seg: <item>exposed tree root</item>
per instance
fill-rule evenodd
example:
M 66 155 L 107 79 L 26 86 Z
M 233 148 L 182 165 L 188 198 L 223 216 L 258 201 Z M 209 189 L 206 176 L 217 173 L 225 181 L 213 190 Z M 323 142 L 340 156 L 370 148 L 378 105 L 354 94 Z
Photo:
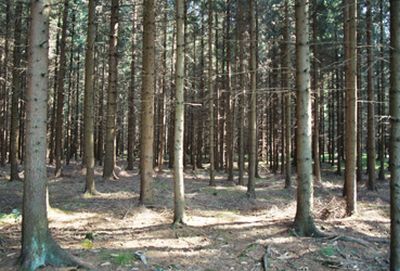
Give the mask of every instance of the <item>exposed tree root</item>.
M 268 257 L 270 253 L 270 247 L 268 246 L 266 246 L 265 250 L 265 254 L 263 255 L 262 262 L 264 270 L 265 271 L 269 270 L 268 269 Z
M 71 255 L 66 251 L 64 250 L 49 236 L 45 246 L 42 246 L 42 249 L 30 249 L 29 253 L 20 255 L 20 271 L 34 271 L 38 268 L 49 265 L 59 267 L 74 267 L 85 270 L 95 270 L 95 268 L 89 264 L 85 263 Z
M 348 236 L 338 235 L 333 235 L 335 236 L 330 236 L 326 237 L 327 240 L 334 241 L 338 241 L 351 242 L 359 244 L 366 247 L 369 247 L 371 242 L 387 244 L 389 243 L 389 240 L 384 240 L 373 238 L 363 238 L 365 239 Z

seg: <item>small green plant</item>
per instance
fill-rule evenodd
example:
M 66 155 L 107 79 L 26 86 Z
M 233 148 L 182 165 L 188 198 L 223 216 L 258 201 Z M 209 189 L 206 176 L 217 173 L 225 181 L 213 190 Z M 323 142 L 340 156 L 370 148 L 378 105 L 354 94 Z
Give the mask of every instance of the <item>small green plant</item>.
M 16 222 L 21 218 L 21 214 L 19 210 L 18 209 L 14 209 L 8 214 L 4 213 L 0 213 L 0 223 L 5 222 L 15 221 Z
M 331 257 L 335 256 L 336 252 L 336 249 L 332 246 L 328 246 L 321 248 L 320 251 L 321 254 L 326 257 Z
M 112 258 L 112 262 L 117 265 L 122 266 L 128 266 L 132 264 L 136 259 L 136 257 L 133 253 L 127 252 L 120 252 L 122 253 L 111 254 Z

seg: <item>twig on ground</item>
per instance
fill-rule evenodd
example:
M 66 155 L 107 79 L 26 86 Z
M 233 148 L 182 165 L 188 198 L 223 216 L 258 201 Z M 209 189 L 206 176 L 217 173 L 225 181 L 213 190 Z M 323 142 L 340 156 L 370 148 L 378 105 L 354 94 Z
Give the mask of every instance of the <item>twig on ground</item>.
M 270 253 L 270 247 L 268 244 L 265 249 L 265 252 L 262 259 L 264 271 L 267 271 L 268 269 L 268 256 Z

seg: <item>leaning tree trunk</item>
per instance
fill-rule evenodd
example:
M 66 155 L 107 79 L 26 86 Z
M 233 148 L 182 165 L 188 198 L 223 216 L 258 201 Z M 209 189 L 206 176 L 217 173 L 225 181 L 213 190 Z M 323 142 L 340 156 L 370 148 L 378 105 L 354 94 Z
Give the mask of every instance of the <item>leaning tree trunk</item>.
M 105 150 L 103 170 L 103 179 L 110 179 L 117 178 L 115 173 L 116 153 L 116 145 L 115 143 L 116 131 L 117 87 L 117 77 L 118 73 L 117 69 L 118 61 L 117 51 L 118 35 L 118 24 L 119 0 L 112 0 L 111 5 L 111 17 L 110 28 L 111 30 L 109 44 L 109 78 L 107 106 L 105 144 Z
M 345 9 L 347 9 L 348 18 L 347 37 L 345 44 L 346 52 L 346 103 L 345 148 L 345 178 L 346 200 L 346 211 L 347 215 L 351 215 L 355 213 L 357 209 L 356 202 L 357 193 L 356 182 L 356 169 L 357 147 L 357 47 L 356 27 L 357 7 L 357 0 L 345 0 Z
M 51 1 L 36 0 L 31 2 L 31 12 L 30 37 L 28 67 L 28 83 L 26 97 L 26 108 L 27 112 L 26 131 L 27 129 L 26 137 L 25 176 L 23 202 L 22 236 L 21 261 L 21 266 L 19 270 L 28 271 L 33 271 L 42 266 L 48 265 L 63 266 L 74 266 L 81 265 L 78 261 L 61 249 L 58 245 L 52 238 L 49 231 L 47 215 L 46 195 L 47 185 L 46 155 L 47 147 L 46 136 L 47 114 L 48 84 L 48 69 L 49 63 L 48 56 L 49 18 Z
M 57 177 L 61 175 L 61 167 L 63 152 L 62 142 L 63 134 L 63 120 L 64 112 L 63 114 L 64 102 L 64 83 L 66 60 L 66 47 L 67 29 L 67 25 L 69 6 L 69 0 L 65 0 L 64 3 L 63 17 L 61 38 L 60 43 L 60 57 L 59 68 L 57 76 L 57 106 L 56 113 L 55 149 L 55 158 L 56 162 L 55 169 L 55 176 Z
M 296 0 L 296 8 L 295 12 L 296 22 L 296 85 L 297 99 L 296 106 L 297 128 L 296 142 L 297 174 L 298 187 L 297 188 L 297 209 L 294 224 L 295 229 L 300 236 L 312 236 L 320 234 L 315 226 L 312 214 L 313 200 L 313 196 L 311 140 L 312 132 L 311 115 L 310 74 L 310 69 L 309 26 L 308 18 L 309 4 L 308 0 Z
M 390 162 L 391 184 L 391 234 L 390 257 L 390 271 L 400 270 L 400 186 L 400 1 L 396 0 L 390 0 L 391 34 L 391 53 L 390 57 L 391 63 L 390 72 L 390 80 L 391 84 L 390 95 L 390 120 L 391 124 L 390 143 Z
M 257 85 L 256 78 L 257 74 L 256 69 L 256 52 L 257 48 L 256 37 L 256 28 L 255 5 L 255 0 L 250 0 L 249 6 L 250 10 L 250 78 L 251 82 L 250 89 L 250 99 L 249 122 L 249 168 L 247 189 L 247 193 L 248 197 L 252 198 L 256 198 L 255 189 L 255 177 L 257 162 L 257 130 L 256 126 L 257 118 L 256 120 L 257 112 L 256 104 L 257 98 L 256 89 Z
M 155 54 L 154 50 L 155 44 L 155 5 L 154 0 L 144 0 L 144 4 L 143 47 L 143 62 L 142 80 L 141 107 L 140 152 L 140 169 L 141 183 L 140 200 L 141 204 L 151 203 L 153 196 L 152 186 L 154 169 L 153 168 L 153 160 L 154 122 L 154 104 L 155 64 Z
M 376 190 L 376 171 L 375 167 L 376 163 L 376 150 L 375 143 L 376 145 L 375 135 L 376 131 L 375 126 L 375 102 L 374 85 L 373 71 L 374 73 L 373 64 L 373 51 L 372 36 L 373 32 L 372 27 L 371 0 L 366 0 L 367 8 L 367 47 L 368 69 L 368 77 L 367 81 L 368 85 L 367 87 L 368 93 L 368 134 L 367 147 L 368 155 L 367 153 L 368 163 L 368 181 L 367 186 L 369 190 Z
M 13 62 L 12 87 L 11 116 L 10 139 L 10 158 L 11 168 L 10 179 L 11 181 L 20 179 L 18 172 L 18 154 L 19 132 L 19 100 L 21 96 L 22 83 L 21 76 L 21 72 L 22 44 L 21 35 L 22 25 L 21 20 L 23 9 L 23 1 L 18 1 L 16 6 L 15 13 L 14 43 Z
M 176 79 L 175 77 L 176 85 L 176 90 L 175 94 L 176 98 L 175 105 L 175 128 L 174 137 L 175 135 L 174 144 L 174 224 L 184 223 L 184 208 L 185 204 L 184 195 L 184 180 L 183 169 L 184 123 L 184 45 L 185 47 L 184 38 L 184 31 L 185 27 L 184 20 L 184 0 L 177 0 L 176 3 L 177 46 L 176 59 Z
M 84 114 L 85 151 L 84 149 L 86 172 L 86 185 L 85 192 L 91 194 L 96 194 L 94 175 L 95 158 L 94 157 L 94 51 L 96 30 L 95 23 L 95 0 L 89 0 L 88 7 L 89 8 L 88 21 L 87 42 L 85 62 L 85 79 Z

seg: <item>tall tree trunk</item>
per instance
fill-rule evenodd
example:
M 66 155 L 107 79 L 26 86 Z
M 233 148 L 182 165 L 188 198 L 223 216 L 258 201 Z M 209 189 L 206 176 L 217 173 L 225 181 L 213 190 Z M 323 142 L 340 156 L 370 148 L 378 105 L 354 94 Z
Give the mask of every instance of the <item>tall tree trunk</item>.
M 373 59 L 372 28 L 372 13 L 371 0 L 366 0 L 367 8 L 367 44 L 368 66 L 368 76 L 367 80 L 368 84 L 367 88 L 368 90 L 368 138 L 367 145 L 368 155 L 367 153 L 368 161 L 368 186 L 367 184 L 369 190 L 376 190 L 376 173 L 375 169 L 376 151 L 375 132 L 376 134 L 375 125 L 375 105 L 374 82 L 373 74 L 374 72 Z
M 284 117 L 285 115 L 285 125 L 284 123 L 285 131 L 285 188 L 291 187 L 291 139 L 292 135 L 291 112 L 291 93 L 289 90 L 290 63 L 289 32 L 289 5 L 288 0 L 285 0 L 285 20 L 283 32 L 282 61 L 282 88 L 286 93 L 284 98 L 285 110 Z
M 243 15 L 245 14 L 244 9 L 244 0 L 238 0 L 238 14 L 237 18 L 238 22 L 239 54 L 239 86 L 240 90 L 239 111 L 239 157 L 238 162 L 239 172 L 239 176 L 238 185 L 244 185 L 244 157 L 245 153 L 244 138 L 245 112 L 245 103 L 246 97 L 245 84 L 244 79 L 245 81 L 244 68 L 244 53 L 245 55 L 244 47 L 244 37 L 243 33 L 244 29 Z
M 140 153 L 140 169 L 141 183 L 140 200 L 141 204 L 151 203 L 153 200 L 153 195 L 152 186 L 154 170 L 153 169 L 153 163 L 154 119 L 154 95 L 155 73 L 155 54 L 154 50 L 155 44 L 155 5 L 154 0 L 144 0 L 143 49 L 143 69 L 142 73 L 141 114 L 140 144 L 141 148 Z
M 133 165 L 135 158 L 134 151 L 135 147 L 136 135 L 136 113 L 135 109 L 136 95 L 135 91 L 136 89 L 135 83 L 136 69 L 135 64 L 136 66 L 136 26 L 137 10 L 134 1 L 133 9 L 132 14 L 133 12 L 132 19 L 132 31 L 131 44 L 132 48 L 131 55 L 131 69 L 130 73 L 129 104 L 128 127 L 128 145 L 127 166 L 127 170 L 133 170 Z
M 184 45 L 185 47 L 184 38 L 185 34 L 184 13 L 184 0 L 177 0 L 176 3 L 177 46 L 176 59 L 176 89 L 175 96 L 176 94 L 175 109 L 174 155 L 175 156 L 174 161 L 174 224 L 184 223 L 184 206 L 185 208 L 184 192 L 183 157 L 184 124 L 184 60 Z
M 294 223 L 295 229 L 300 236 L 315 236 L 320 234 L 315 225 L 312 213 L 313 205 L 312 159 L 312 150 L 311 138 L 312 134 L 311 115 L 310 73 L 310 67 L 309 28 L 309 24 L 308 20 L 309 16 L 309 2 L 306 0 L 296 0 L 295 10 L 296 26 L 296 83 L 297 99 L 296 106 L 297 126 L 296 134 L 297 179 L 298 183 L 297 192 L 297 209 Z
M 22 23 L 23 1 L 17 1 L 15 12 L 14 41 L 13 63 L 12 84 L 11 116 L 10 139 L 10 156 L 11 168 L 10 179 L 11 181 L 20 179 L 18 172 L 18 154 L 19 132 L 19 100 L 21 96 L 22 88 L 21 72 L 22 44 L 21 36 L 22 28 Z
M 379 93 L 378 98 L 380 96 L 379 102 L 380 102 L 378 109 L 378 115 L 383 116 L 385 115 L 385 74 L 384 70 L 385 64 L 385 49 L 383 45 L 384 43 L 385 28 L 384 25 L 385 24 L 384 19 L 384 1 L 380 1 L 380 39 L 379 37 L 380 43 L 380 71 L 379 69 L 380 79 L 379 77 L 380 85 Z M 382 119 L 379 124 L 379 132 L 380 134 L 378 144 L 379 148 L 378 152 L 379 160 L 379 180 L 384 181 L 385 179 L 385 124 Z
M 357 0 L 345 0 L 345 8 L 347 11 L 348 24 L 347 31 L 347 39 L 345 40 L 346 56 L 346 122 L 345 131 L 345 175 L 346 197 L 346 209 L 347 215 L 351 215 L 357 212 L 357 205 L 356 168 L 357 146 L 357 37 L 356 32 L 357 4 Z
M 0 137 L 1 141 L 0 150 L 0 165 L 4 166 L 6 161 L 8 148 L 7 135 L 7 120 L 8 88 L 8 84 L 7 86 L 8 78 L 8 73 L 9 49 L 10 31 L 5 31 L 4 57 L 3 83 L 2 88 L 2 97 L 1 120 L 1 132 Z M 11 0 L 6 0 L 6 18 L 5 29 L 10 29 L 11 17 Z
M 230 30 L 231 28 L 231 0 L 227 0 L 227 8 L 226 45 L 227 46 L 226 53 L 226 90 L 227 94 L 226 101 L 226 117 L 227 121 L 226 126 L 226 154 L 228 177 L 228 181 L 233 182 L 234 178 L 233 174 L 233 170 L 234 136 L 234 117 L 232 96 L 231 73 L 231 40 L 230 42 L 231 36 Z
M 166 98 L 167 90 L 166 86 L 167 80 L 166 82 L 167 72 L 167 24 L 168 18 L 167 5 L 164 9 L 163 29 L 163 33 L 162 37 L 163 41 L 162 64 L 162 75 L 161 81 L 162 87 L 162 91 L 160 99 L 160 113 L 159 119 L 160 117 L 159 124 L 160 124 L 159 129 L 159 145 L 158 156 L 157 160 L 158 164 L 157 166 L 159 171 L 162 171 L 163 166 L 164 162 L 165 137 L 166 119 Z
M 317 41 L 318 43 L 318 19 L 317 21 L 318 12 L 317 1 L 315 0 L 313 2 L 314 7 L 313 23 L 312 21 L 313 29 L 313 55 L 314 53 L 312 64 L 313 64 L 312 81 L 312 91 L 314 91 L 314 119 L 312 147 L 313 151 L 313 161 L 314 159 L 313 168 L 315 182 L 321 182 L 321 173 L 319 145 L 320 135 L 320 99 L 319 76 L 318 53 Z
M 119 5 L 119 0 L 112 0 L 111 5 L 110 37 L 109 44 L 109 70 L 107 106 L 106 111 L 107 112 L 106 119 L 105 149 L 103 172 L 103 179 L 114 179 L 118 178 L 115 172 L 116 154 L 116 128 L 117 96 L 118 56 L 117 48 L 118 40 Z
M 94 175 L 95 158 L 94 157 L 94 79 L 94 51 L 96 31 L 95 22 L 95 0 L 89 0 L 88 7 L 89 12 L 88 17 L 88 25 L 87 38 L 85 62 L 85 86 L 84 109 L 84 116 L 85 150 L 84 150 L 86 170 L 86 183 L 85 192 L 91 194 L 96 194 Z
M 66 60 L 66 45 L 68 18 L 69 4 L 69 0 L 64 0 L 64 6 L 62 24 L 62 30 L 60 44 L 60 57 L 59 68 L 57 78 L 58 83 L 57 84 L 58 87 L 57 92 L 57 104 L 55 140 L 55 157 L 56 163 L 54 176 L 58 177 L 61 175 L 61 171 L 63 154 L 63 120 L 64 112 L 63 114 L 64 104 L 64 83 Z
M 49 64 L 48 55 L 49 22 L 49 13 L 50 1 L 37 0 L 31 2 L 31 16 L 29 53 L 28 68 L 28 83 L 26 99 L 27 103 L 27 126 L 25 170 L 23 205 L 21 262 L 20 270 L 27 271 L 32 271 L 48 264 L 56 266 L 80 266 L 81 264 L 60 248 L 52 238 L 49 231 L 47 215 L 46 195 L 47 185 L 46 152 L 47 151 L 46 140 L 47 101 L 48 95 L 48 68 Z
M 210 178 L 209 183 L 211 186 L 215 186 L 215 180 L 214 171 L 215 167 L 214 146 L 215 141 L 214 134 L 214 85 L 213 62 L 213 30 L 212 32 L 213 24 L 213 10 L 212 1 L 208 0 L 208 80 L 209 102 L 209 123 L 210 121 L 209 128 L 209 161 L 210 159 L 209 176 Z
M 391 196 L 391 234 L 390 257 L 390 271 L 400 270 L 400 186 L 400 1 L 394 0 L 390 0 L 390 14 L 391 22 L 390 24 L 391 40 L 390 60 L 391 64 L 390 69 L 390 81 L 391 85 L 390 94 L 390 121 L 391 125 L 390 140 L 390 150 Z
M 249 6 L 250 10 L 250 78 L 251 82 L 250 91 L 250 99 L 249 122 L 249 136 L 248 140 L 249 148 L 249 169 L 248 178 L 247 193 L 248 197 L 252 198 L 256 198 L 255 191 L 255 175 L 256 171 L 257 151 L 257 106 L 257 86 L 256 55 L 257 48 L 256 33 L 255 1 L 256 0 L 250 0 Z

